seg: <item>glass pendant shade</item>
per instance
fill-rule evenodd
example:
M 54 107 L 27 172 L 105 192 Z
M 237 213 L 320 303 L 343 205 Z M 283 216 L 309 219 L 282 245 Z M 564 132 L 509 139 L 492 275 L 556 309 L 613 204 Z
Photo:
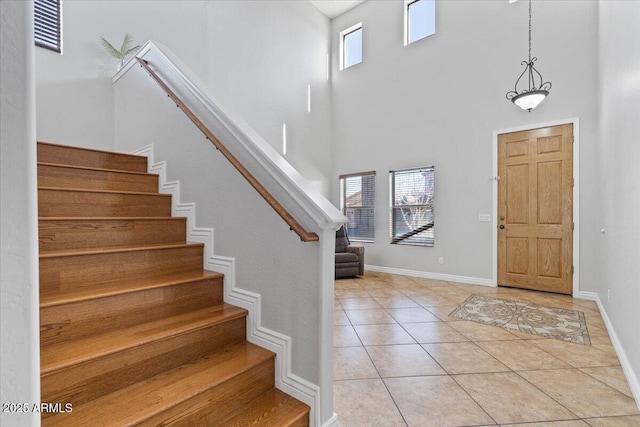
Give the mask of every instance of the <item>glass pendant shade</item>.
M 545 99 L 549 92 L 545 90 L 535 90 L 537 91 L 526 92 L 516 96 L 511 99 L 514 104 L 518 105 L 522 109 L 530 111 L 535 108 Z

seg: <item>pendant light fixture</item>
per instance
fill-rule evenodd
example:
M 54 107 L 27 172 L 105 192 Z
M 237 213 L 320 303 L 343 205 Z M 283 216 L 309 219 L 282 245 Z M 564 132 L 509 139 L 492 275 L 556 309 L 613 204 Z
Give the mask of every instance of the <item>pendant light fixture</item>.
M 522 61 L 521 65 L 526 67 L 515 83 L 514 90 L 506 93 L 506 98 L 523 109 L 530 111 L 535 108 L 546 98 L 552 85 L 549 81 L 545 83 L 539 71 L 534 67 L 534 63 L 538 58 L 531 56 L 531 37 L 532 29 L 531 0 L 529 0 L 529 54 L 528 61 Z M 518 86 L 525 74 L 528 81 L 528 87 L 518 90 Z

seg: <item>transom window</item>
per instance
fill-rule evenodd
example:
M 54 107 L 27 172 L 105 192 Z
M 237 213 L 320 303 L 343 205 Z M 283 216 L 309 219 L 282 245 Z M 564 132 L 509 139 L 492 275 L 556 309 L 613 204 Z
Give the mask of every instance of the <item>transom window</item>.
M 371 242 L 375 241 L 375 218 L 374 214 L 375 202 L 375 171 L 344 175 L 340 175 L 340 190 L 341 210 L 348 219 L 348 223 L 347 227 L 350 239 L 356 241 L 360 241 Z
M 391 209 L 390 222 L 390 235 L 392 244 L 400 244 L 426 246 L 434 246 L 434 181 L 435 175 L 433 166 L 390 171 L 390 205 Z
M 359 23 L 345 30 L 340 33 L 340 70 L 353 66 L 362 62 L 363 58 L 362 51 L 362 23 Z
M 405 45 L 406 45 L 435 34 L 435 0 L 405 0 Z
M 60 0 L 34 0 L 34 36 L 36 46 L 42 47 L 48 49 L 61 53 L 61 7 Z

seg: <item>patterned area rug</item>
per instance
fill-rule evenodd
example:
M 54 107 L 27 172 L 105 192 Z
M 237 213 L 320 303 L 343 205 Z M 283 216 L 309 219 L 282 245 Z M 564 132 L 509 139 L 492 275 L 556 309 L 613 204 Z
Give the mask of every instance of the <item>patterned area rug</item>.
M 583 312 L 558 308 L 545 307 L 525 302 L 500 299 L 486 296 L 472 295 L 452 312 L 449 317 L 457 318 L 500 327 L 510 331 L 523 332 L 589 346 L 591 345 L 584 314 Z

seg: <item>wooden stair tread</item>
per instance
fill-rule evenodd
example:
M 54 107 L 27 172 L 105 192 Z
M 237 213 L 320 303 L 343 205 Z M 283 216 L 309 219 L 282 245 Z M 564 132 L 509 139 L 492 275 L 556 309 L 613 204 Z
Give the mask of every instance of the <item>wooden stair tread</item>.
M 97 249 L 78 249 L 71 251 L 53 251 L 45 253 L 40 253 L 39 258 L 44 259 L 58 257 L 64 257 L 88 255 L 132 252 L 153 250 L 194 247 L 204 247 L 204 243 L 190 243 L 161 244 L 124 246 L 111 248 Z
M 58 344 L 43 346 L 41 350 L 41 374 L 43 375 L 59 369 L 127 349 L 146 343 L 156 341 L 240 317 L 246 316 L 247 310 L 226 304 L 220 305 L 150 322 L 119 330 L 112 331 Z
M 223 422 L 224 425 L 230 427 L 240 427 L 248 426 L 257 427 L 261 426 L 268 427 L 274 426 L 289 427 L 308 425 L 309 406 L 286 394 L 277 389 L 273 388 L 252 401 L 244 407 L 235 412 L 232 416 Z
M 72 413 L 57 414 L 47 419 L 47 426 L 76 426 L 96 425 L 97 420 L 108 425 L 132 425 L 145 420 L 220 384 L 244 371 L 274 358 L 276 354 L 245 341 L 241 343 L 231 345 L 215 353 L 203 357 L 195 361 L 162 373 L 79 406 L 74 406 Z
M 141 192 L 133 191 L 111 190 L 86 189 L 78 188 L 52 187 L 38 186 L 38 190 L 49 191 L 69 192 L 80 193 L 88 193 L 111 194 L 138 195 L 146 196 L 171 197 L 171 194 L 160 193 L 156 192 Z
M 220 278 L 224 275 L 220 273 L 203 270 L 204 271 L 193 273 L 183 273 L 171 275 L 167 275 L 161 278 L 139 280 L 127 282 L 126 288 L 120 283 L 112 283 L 104 285 L 95 286 L 89 289 L 85 289 L 74 292 L 67 292 L 63 294 L 45 294 L 40 296 L 40 308 L 48 307 L 91 299 L 101 298 L 149 289 L 171 286 L 202 280 Z
M 63 217 L 38 217 L 39 222 L 46 221 L 100 221 L 129 220 L 146 220 L 185 220 L 185 217 L 168 217 L 164 216 L 150 217 L 146 217 L 142 216 L 136 217 L 131 216 L 131 217 L 126 216 L 120 217 L 115 216 L 95 217 L 87 216 L 89 217 L 80 217 L 82 216 L 74 217 L 67 216 Z
M 80 147 L 67 146 L 48 142 L 37 141 L 37 159 L 42 162 L 66 165 L 77 165 L 93 167 L 102 167 L 120 170 L 129 170 L 141 172 L 147 172 L 147 158 L 144 156 Z
M 158 176 L 158 174 L 151 173 L 125 170 L 102 168 L 86 166 L 68 164 L 63 164 L 43 162 L 37 162 L 37 166 L 46 166 L 51 167 L 73 169 L 90 171 L 105 172 L 125 174 L 133 175 L 152 176 Z

